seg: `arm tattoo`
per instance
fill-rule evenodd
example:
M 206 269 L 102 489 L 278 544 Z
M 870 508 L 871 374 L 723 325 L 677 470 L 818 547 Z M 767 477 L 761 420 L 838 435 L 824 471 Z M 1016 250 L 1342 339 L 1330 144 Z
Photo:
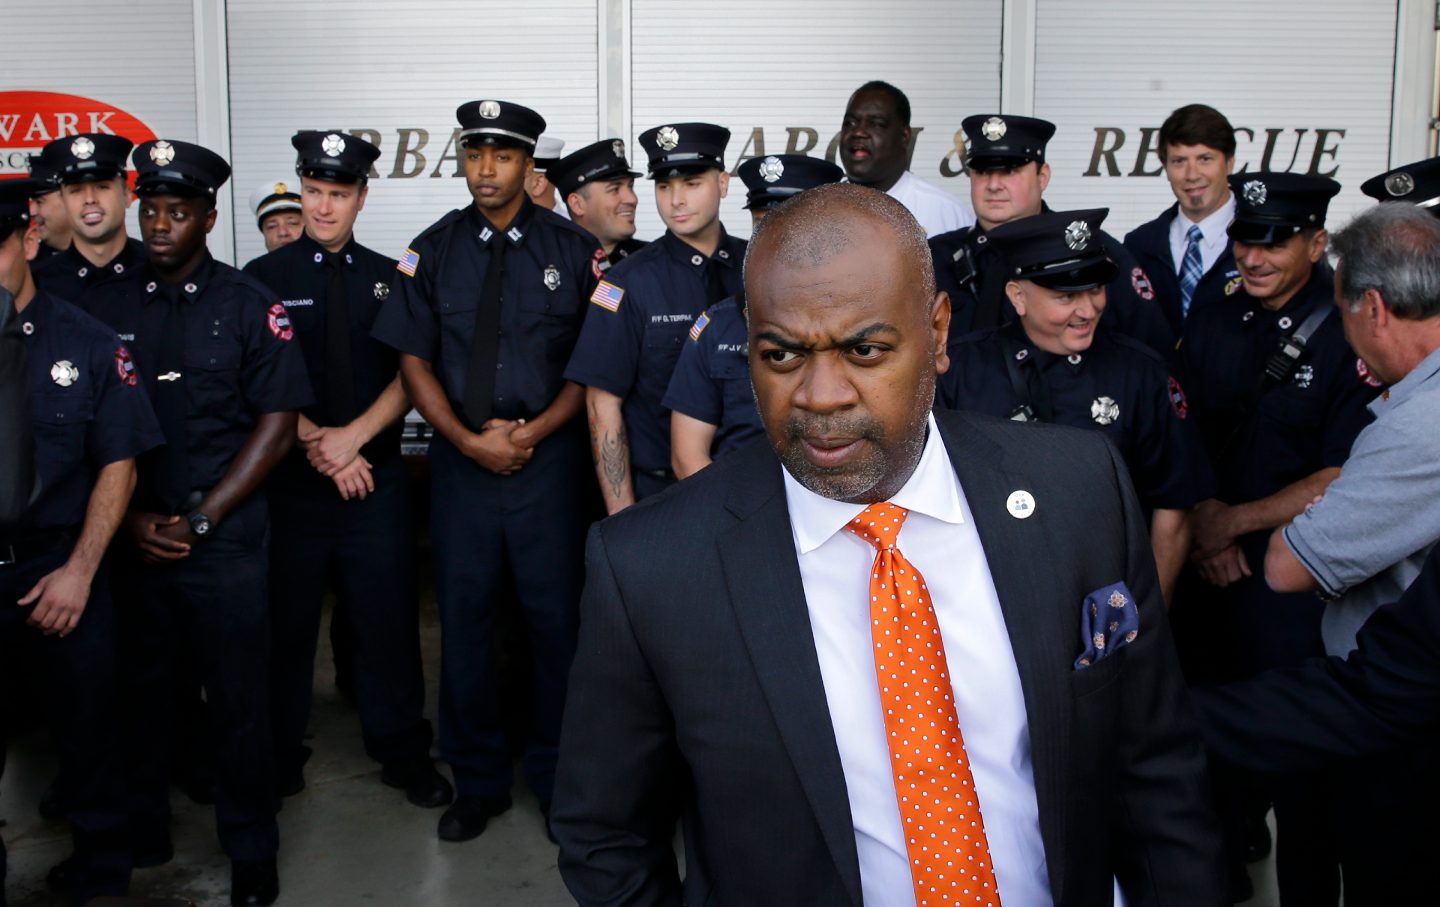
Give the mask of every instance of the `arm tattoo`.
M 623 424 L 616 433 L 603 433 L 598 439 L 603 471 L 613 496 L 618 497 L 621 493 L 624 481 L 629 474 L 630 464 L 630 457 L 626 433 Z

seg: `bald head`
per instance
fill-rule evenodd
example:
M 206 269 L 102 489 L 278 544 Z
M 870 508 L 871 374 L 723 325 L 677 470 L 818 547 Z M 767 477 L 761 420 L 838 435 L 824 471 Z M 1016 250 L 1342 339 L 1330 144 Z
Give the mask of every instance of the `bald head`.
M 881 192 L 856 185 L 835 184 L 808 190 L 781 205 L 759 225 L 747 251 L 745 277 L 752 385 L 768 436 L 790 475 L 813 492 L 833 499 L 865 503 L 889 499 L 909 478 L 922 453 L 937 375 L 948 364 L 944 351 L 949 319 L 948 299 L 934 292 L 934 275 L 924 233 L 904 207 Z
M 877 232 L 887 251 L 896 254 L 917 302 L 929 309 L 935 300 L 936 286 L 932 260 L 924 230 L 903 205 L 883 192 L 857 184 L 843 183 L 820 186 L 803 192 L 772 209 L 756 228 L 747 249 L 745 261 L 747 292 L 752 263 L 767 259 L 784 268 L 812 269 L 839 256 L 880 257 L 875 242 Z

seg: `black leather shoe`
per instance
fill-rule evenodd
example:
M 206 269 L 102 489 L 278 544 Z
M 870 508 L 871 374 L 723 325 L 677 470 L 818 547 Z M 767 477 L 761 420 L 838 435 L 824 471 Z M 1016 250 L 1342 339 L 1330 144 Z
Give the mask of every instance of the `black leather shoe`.
M 73 855 L 53 866 L 46 874 L 46 886 L 51 892 L 69 899 L 73 899 L 73 895 L 79 884 L 81 872 Z
M 38 805 L 38 812 L 42 818 L 53 821 L 65 819 L 66 808 L 61 796 L 58 792 L 56 784 L 52 782 L 50 786 L 46 789 Z
M 460 796 L 443 814 L 437 826 L 437 834 L 441 840 L 453 842 L 467 841 L 477 837 L 484 831 L 490 818 L 501 814 L 511 807 L 513 801 L 507 796 L 501 799 Z
M 272 859 L 255 861 L 233 860 L 231 866 L 231 893 L 230 902 L 237 907 L 253 907 L 253 905 L 272 905 L 279 896 L 279 886 L 276 861 Z
M 450 783 L 435 767 L 428 755 L 421 760 L 384 766 L 380 780 L 387 786 L 404 790 L 407 800 L 413 805 L 424 808 L 437 808 L 451 803 L 454 798 L 454 791 Z
M 156 867 L 170 862 L 174 857 L 173 843 L 168 833 L 150 835 L 138 835 L 132 846 L 132 866 L 137 869 Z
M 303 791 L 306 786 L 304 774 L 304 769 L 313 754 L 311 747 L 301 745 L 298 759 L 280 761 L 276 776 L 276 791 L 279 797 L 284 798 L 296 795 Z
M 553 844 L 558 845 L 558 840 L 555 836 L 551 828 L 550 819 L 551 806 L 549 802 L 541 802 L 539 806 L 544 826 L 545 833 L 549 841 Z

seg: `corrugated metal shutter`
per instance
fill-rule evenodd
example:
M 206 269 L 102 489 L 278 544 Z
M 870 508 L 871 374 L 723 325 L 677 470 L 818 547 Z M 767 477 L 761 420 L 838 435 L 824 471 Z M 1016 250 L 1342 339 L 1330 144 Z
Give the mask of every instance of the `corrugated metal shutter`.
M 867 80 L 882 79 L 897 85 L 912 101 L 912 126 L 923 127 L 911 166 L 917 175 L 969 198 L 964 177 L 943 175 L 941 166 L 947 159 L 953 173 L 960 169 L 953 153 L 956 132 L 965 114 L 998 104 L 1001 21 L 1000 0 L 959 0 L 942 5 L 918 0 L 877 5 L 859 0 L 828 0 L 824 3 L 783 0 L 734 0 L 721 8 L 702 10 L 686 0 L 634 0 L 632 18 L 632 122 L 635 134 L 668 121 L 708 121 L 727 126 L 733 132 L 726 158 L 733 170 L 741 156 L 760 153 L 751 137 L 760 129 L 765 153 L 786 152 L 793 135 L 802 150 L 814 135 L 813 155 L 823 155 L 839 130 L 849 93 Z M 750 235 L 743 186 L 735 180 L 721 211 L 727 229 L 738 236 Z M 647 185 L 640 188 L 639 235 L 646 239 L 664 232 Z M 626 147 L 639 147 L 631 135 Z
M 1107 227 L 1118 235 L 1151 218 L 1174 201 L 1163 176 L 1134 176 L 1144 127 L 1156 129 L 1176 106 L 1198 102 L 1217 107 L 1236 126 L 1254 130 L 1254 138 L 1238 136 L 1237 168 L 1259 169 L 1269 136 L 1274 135 L 1271 169 L 1308 171 L 1317 153 L 1317 130 L 1326 130 L 1319 159 L 1320 172 L 1332 170 L 1345 189 L 1331 206 L 1331 227 L 1371 203 L 1357 189 L 1364 179 L 1387 169 L 1397 5 L 1363 0 L 1248 2 L 1244 0 L 1212 0 L 1197 4 L 1157 3 L 1146 0 L 1037 0 L 1035 114 L 1057 122 L 1058 131 L 1048 150 L 1054 174 L 1046 199 L 1058 208 L 1112 207 Z M 1097 137 L 1112 145 L 1119 137 L 1096 129 L 1123 129 L 1124 141 L 1113 159 L 1121 176 L 1110 176 L 1106 160 L 1091 168 Z M 1143 169 L 1157 171 L 1161 159 L 1149 155 Z
M 36 90 L 72 94 L 98 100 L 128 112 L 150 127 L 157 135 L 193 141 L 196 137 L 194 41 L 191 0 L 134 0 L 121 8 L 97 4 L 92 0 L 52 0 L 20 17 L 18 8 L 0 32 L 0 59 L 5 62 L 0 88 Z M 133 204 L 128 219 L 129 235 L 139 237 Z M 88 123 L 82 120 L 77 131 L 87 131 Z M 43 139 L 29 150 L 38 151 Z
M 294 153 L 288 140 L 296 130 L 313 128 L 359 131 L 383 148 L 365 208 L 356 227 L 359 241 L 396 257 L 414 236 L 448 210 L 471 203 L 454 158 L 442 161 L 455 126 L 454 109 L 466 100 L 492 96 L 531 106 L 546 117 L 551 132 L 573 149 L 591 141 L 597 125 L 597 0 L 535 0 L 522 4 L 481 0 L 406 2 L 351 0 L 342 7 L 314 0 L 228 0 L 228 17 L 233 145 L 235 161 L 237 262 L 245 262 L 263 252 L 263 242 L 244 200 L 260 182 L 294 175 Z

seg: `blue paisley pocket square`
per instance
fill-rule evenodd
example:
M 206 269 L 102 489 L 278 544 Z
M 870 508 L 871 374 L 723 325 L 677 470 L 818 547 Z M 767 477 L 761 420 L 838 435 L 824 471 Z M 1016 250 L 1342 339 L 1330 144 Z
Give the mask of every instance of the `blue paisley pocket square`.
M 1102 587 L 1085 597 L 1081 625 L 1084 650 L 1073 666 L 1078 670 L 1087 668 L 1099 662 L 1108 655 L 1134 641 L 1138 634 L 1139 618 L 1135 600 L 1127 586 L 1122 582 Z

